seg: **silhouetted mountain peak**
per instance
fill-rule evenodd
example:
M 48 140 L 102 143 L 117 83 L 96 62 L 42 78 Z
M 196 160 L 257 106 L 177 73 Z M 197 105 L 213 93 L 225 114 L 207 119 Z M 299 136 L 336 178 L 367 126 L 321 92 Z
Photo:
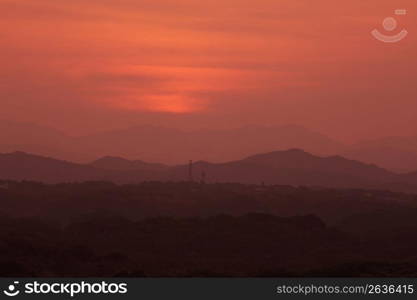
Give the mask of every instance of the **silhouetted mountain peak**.
M 44 156 L 33 154 L 22 151 L 15 151 L 13 152 L 0 154 L 0 157 L 5 158 L 9 158 L 17 160 L 22 159 L 23 159 L 26 161 L 30 160 L 31 161 L 45 161 L 49 160 L 50 161 L 63 162 L 65 161 L 58 160 Z
M 204 178 L 207 182 L 228 182 L 233 183 L 295 185 L 334 187 L 353 187 L 357 188 L 368 187 L 380 187 L 384 184 L 396 183 L 407 183 L 411 184 L 417 180 L 413 173 L 406 176 L 397 175 L 379 167 L 343 158 L 339 156 L 321 157 L 313 155 L 300 149 L 290 149 L 285 151 L 276 151 L 262 154 L 254 155 L 242 160 L 223 163 L 212 163 L 204 161 L 194 162 L 192 171 L 194 179 Z M 129 160 L 115 156 L 107 156 L 86 165 L 78 164 L 20 152 L 6 154 L 0 154 L 0 178 L 7 179 L 43 181 L 51 183 L 60 182 L 103 180 L 125 183 L 138 182 L 154 180 L 163 181 L 176 181 L 189 180 L 189 164 L 171 167 L 165 165 Z
M 115 156 L 105 156 L 103 157 L 98 159 L 93 162 L 129 162 L 129 163 L 133 161 L 120 157 L 116 156 Z
M 295 149 L 291 149 L 283 151 L 277 151 L 261 154 L 254 155 L 249 157 L 244 160 L 262 163 L 278 163 L 294 167 L 300 166 L 301 167 L 308 167 L 311 162 L 313 167 L 317 167 L 325 165 L 334 166 L 335 168 L 344 166 L 347 167 L 354 167 L 373 168 L 378 169 L 382 171 L 389 172 L 373 164 L 366 164 L 358 161 L 347 159 L 343 157 L 338 155 L 328 156 L 317 156 L 300 149 L 293 148 Z
M 80 164 L 71 162 L 57 159 L 50 157 L 33 154 L 21 151 L 16 151 L 9 153 L 0 153 L 0 162 L 4 164 L 5 163 L 12 162 L 16 164 L 16 166 L 25 165 L 25 167 L 29 167 L 31 164 L 36 165 L 42 166 L 47 168 L 52 165 L 71 166 L 75 166 L 84 168 L 87 166 Z
M 90 165 L 96 168 L 102 169 L 113 170 L 123 171 L 134 170 L 162 170 L 168 167 L 162 164 L 154 163 L 149 163 L 139 160 L 130 160 L 123 158 L 115 156 L 106 156 L 94 161 Z
M 23 151 L 16 151 L 9 153 L 9 155 L 16 156 L 33 156 L 35 155 L 31 155 Z
M 306 160 L 319 159 L 319 157 L 313 155 L 301 149 L 294 148 L 289 150 L 279 151 L 275 151 L 267 153 L 252 155 L 243 160 L 249 161 L 253 161 L 267 163 L 271 163 L 280 161 L 285 162 L 285 161 L 293 163 L 297 161 L 294 160 Z

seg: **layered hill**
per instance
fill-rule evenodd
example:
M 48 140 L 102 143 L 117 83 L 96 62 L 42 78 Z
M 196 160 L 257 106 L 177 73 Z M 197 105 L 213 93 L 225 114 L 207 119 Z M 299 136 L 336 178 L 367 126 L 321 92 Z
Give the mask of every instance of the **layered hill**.
M 222 182 L 229 182 L 249 184 L 285 185 L 302 186 L 316 186 L 338 188 L 392 188 L 399 191 L 403 187 L 409 189 L 417 182 L 417 177 L 415 173 L 402 175 L 391 172 L 377 166 L 343 158 L 339 156 L 322 157 L 313 155 L 302 150 L 292 149 L 284 151 L 278 151 L 250 156 L 245 159 L 223 163 L 212 163 L 201 161 L 193 163 L 191 171 L 192 180 L 197 182 L 201 181 L 209 183 Z M 88 164 L 81 164 L 18 152 L 6 154 L 0 154 L 0 179 L 41 181 L 48 183 L 94 181 L 111 181 L 117 183 L 134 183 L 146 181 L 189 181 L 190 164 L 171 166 L 140 161 L 130 161 L 122 158 L 112 157 L 105 157 Z

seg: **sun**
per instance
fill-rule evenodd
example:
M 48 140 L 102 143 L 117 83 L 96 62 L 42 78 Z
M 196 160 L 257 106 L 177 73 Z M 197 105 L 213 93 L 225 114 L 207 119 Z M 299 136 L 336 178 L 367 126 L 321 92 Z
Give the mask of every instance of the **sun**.
M 188 95 L 180 94 L 164 94 L 158 95 L 148 95 L 144 96 L 132 97 L 126 101 L 118 102 L 118 106 L 121 106 L 126 109 L 131 110 L 143 111 L 156 112 L 178 114 L 184 114 L 197 112 L 205 109 L 207 103 L 202 99 L 195 98 Z

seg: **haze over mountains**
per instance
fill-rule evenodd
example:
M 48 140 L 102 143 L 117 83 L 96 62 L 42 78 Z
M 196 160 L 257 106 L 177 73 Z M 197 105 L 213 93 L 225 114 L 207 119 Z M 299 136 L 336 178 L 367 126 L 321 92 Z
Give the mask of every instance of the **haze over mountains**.
M 339 155 L 348 158 L 374 164 L 393 171 L 406 173 L 417 170 L 417 137 L 395 137 L 366 141 L 351 145 L 344 144 L 319 133 L 294 125 L 270 127 L 252 126 L 226 130 L 207 130 L 185 131 L 152 126 L 140 126 L 77 137 L 69 136 L 57 130 L 47 127 L 34 124 L 5 121 L 0 121 L 0 152 L 4 153 L 20 151 L 82 163 L 87 163 L 101 157 L 121 157 L 125 159 L 174 165 L 182 164 L 191 159 L 208 161 L 216 163 L 232 161 L 242 159 L 256 153 L 260 153 L 297 148 L 316 155 Z
M 367 164 L 337 156 L 319 157 L 297 149 L 279 151 L 251 156 L 244 159 L 225 163 L 213 163 L 201 161 L 192 164 L 192 180 L 196 182 L 219 183 L 233 183 L 279 185 L 331 187 L 329 188 L 359 188 L 382 189 L 410 192 L 416 192 L 417 178 L 415 173 L 404 175 L 397 174 L 373 165 Z M 79 164 L 18 152 L 6 154 L 0 154 L 0 179 L 9 180 L 26 180 L 53 183 L 93 181 L 111 181 L 117 183 L 137 183 L 145 181 L 171 181 L 175 182 L 190 180 L 189 164 L 169 167 L 164 165 L 134 161 L 113 157 L 106 157 L 87 164 Z
M 139 170 L 156 171 L 160 171 L 165 170 L 169 167 L 166 165 L 155 163 L 148 163 L 143 161 L 137 160 L 130 160 L 118 157 L 107 156 L 96 160 L 89 164 L 89 165 L 99 169 L 103 169 L 119 171 Z
M 353 145 L 346 151 L 341 154 L 350 158 L 373 163 L 395 171 L 411 171 L 417 169 L 417 136 L 415 137 L 390 137 L 373 140 L 363 141 Z

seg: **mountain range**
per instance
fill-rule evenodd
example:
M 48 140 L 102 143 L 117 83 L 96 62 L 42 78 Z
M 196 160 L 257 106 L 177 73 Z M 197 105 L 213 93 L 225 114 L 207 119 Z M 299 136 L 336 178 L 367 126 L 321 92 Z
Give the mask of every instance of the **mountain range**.
M 321 134 L 296 125 L 266 127 L 258 126 L 248 126 L 240 128 L 223 130 L 202 130 L 186 131 L 175 129 L 151 126 L 139 126 L 75 137 L 51 128 L 34 124 L 5 121 L 0 121 L 0 153 L 20 151 L 82 163 L 86 163 L 100 157 L 122 157 L 129 160 L 138 160 L 173 165 L 181 164 L 193 159 L 222 163 L 242 159 L 256 153 L 264 153 L 276 150 L 283 150 L 295 148 L 304 150 L 315 155 L 327 156 L 332 155 L 338 155 L 351 159 L 373 164 L 392 171 L 406 173 L 417 170 L 417 137 L 390 137 L 365 141 L 349 145 L 340 142 Z
M 363 161 L 374 163 L 390 170 L 401 172 L 409 172 L 417 169 L 417 136 L 415 137 L 390 137 L 372 140 L 364 141 L 352 145 L 346 150 L 341 153 L 343 156 Z
M 249 184 L 312 186 L 332 188 L 359 188 L 388 189 L 414 192 L 417 185 L 417 173 L 403 174 L 398 174 L 371 164 L 367 164 L 337 156 L 328 156 L 324 157 L 316 156 L 299 149 L 284 150 L 250 156 L 244 159 L 222 163 L 213 163 L 202 161 L 193 162 L 191 170 L 192 180 L 196 182 L 202 181 L 210 183 L 223 182 L 231 182 Z M 146 181 L 185 181 L 190 180 L 190 164 L 171 166 L 140 161 L 131 161 L 126 159 L 114 157 L 105 157 L 86 164 L 75 163 L 19 152 L 0 154 L 0 179 L 9 180 L 26 180 L 53 183 L 93 181 L 111 181 L 117 183 L 134 183 Z

